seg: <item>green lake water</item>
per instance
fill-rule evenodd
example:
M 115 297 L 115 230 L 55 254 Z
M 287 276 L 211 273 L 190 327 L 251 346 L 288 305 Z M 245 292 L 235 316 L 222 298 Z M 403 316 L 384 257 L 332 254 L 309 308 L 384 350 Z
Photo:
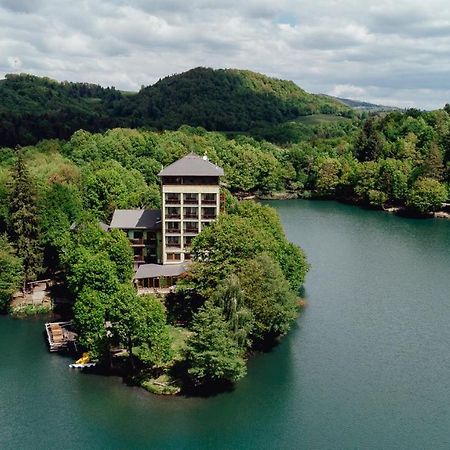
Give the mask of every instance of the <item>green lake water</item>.
M 69 359 L 47 352 L 43 336 L 43 322 L 38 320 L 16 320 L 0 316 L 0 449 L 144 449 L 409 449 L 450 449 L 450 221 L 408 219 L 331 202 L 282 201 L 269 203 L 279 211 L 288 237 L 306 250 L 312 267 L 304 287 L 308 304 L 291 333 L 270 353 L 257 356 L 250 361 L 248 375 L 232 392 L 205 399 L 158 397 L 124 385 L 119 378 L 83 374 L 68 368 Z

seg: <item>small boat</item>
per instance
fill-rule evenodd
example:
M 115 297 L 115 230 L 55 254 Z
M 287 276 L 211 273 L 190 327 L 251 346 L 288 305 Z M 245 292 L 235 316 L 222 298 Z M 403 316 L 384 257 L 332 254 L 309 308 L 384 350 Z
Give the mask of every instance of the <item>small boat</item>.
M 88 368 L 96 366 L 96 363 L 92 362 L 88 363 L 74 363 L 69 365 L 70 368 L 80 368 L 78 369 Z
M 81 369 L 86 368 L 93 367 L 97 364 L 96 363 L 90 361 L 90 357 L 88 352 L 84 352 L 86 353 L 83 353 L 82 357 L 78 359 L 75 363 L 69 365 L 70 368 L 79 368 Z

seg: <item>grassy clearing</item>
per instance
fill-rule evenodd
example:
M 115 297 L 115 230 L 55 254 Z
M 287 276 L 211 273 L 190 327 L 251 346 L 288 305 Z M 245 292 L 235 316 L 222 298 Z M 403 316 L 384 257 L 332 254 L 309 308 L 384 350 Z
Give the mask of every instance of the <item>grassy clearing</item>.
M 314 114 L 316 115 L 300 116 L 294 121 L 302 123 L 306 125 L 317 125 L 334 123 L 338 122 L 342 122 L 351 121 L 351 119 L 344 117 L 335 115 L 327 114 Z
M 44 314 L 48 314 L 52 312 L 52 308 L 51 305 L 45 304 L 33 305 L 35 304 L 22 304 L 10 307 L 10 311 L 11 315 L 17 317 L 32 316 Z

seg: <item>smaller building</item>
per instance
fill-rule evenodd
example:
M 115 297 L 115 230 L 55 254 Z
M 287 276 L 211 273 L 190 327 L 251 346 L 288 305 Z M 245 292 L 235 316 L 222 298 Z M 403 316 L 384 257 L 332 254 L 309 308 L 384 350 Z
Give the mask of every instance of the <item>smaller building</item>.
M 134 210 L 128 209 L 118 209 L 114 211 L 111 223 L 109 229 L 120 229 L 126 233 L 132 247 L 134 255 L 134 265 L 136 270 L 141 264 L 157 264 L 161 263 L 161 215 L 160 210 L 148 210 L 138 209 Z
M 138 289 L 142 292 L 146 290 L 152 291 L 154 290 L 161 291 L 165 289 L 169 290 L 175 285 L 177 281 L 187 270 L 188 263 L 187 263 L 159 265 L 161 264 L 146 264 L 142 265 L 138 268 L 134 278 L 135 283 Z

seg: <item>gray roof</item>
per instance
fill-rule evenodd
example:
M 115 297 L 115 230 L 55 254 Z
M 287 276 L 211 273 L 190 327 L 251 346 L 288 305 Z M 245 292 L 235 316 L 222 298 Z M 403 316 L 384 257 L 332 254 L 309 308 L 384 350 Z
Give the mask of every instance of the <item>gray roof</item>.
M 224 175 L 223 169 L 209 161 L 206 157 L 202 157 L 194 153 L 191 153 L 176 161 L 160 171 L 159 176 L 215 176 L 219 177 Z
M 161 229 L 161 214 L 160 210 L 151 210 L 133 209 L 128 210 L 116 209 L 111 220 L 110 228 L 131 229 Z
M 163 265 L 157 264 L 144 264 L 139 266 L 135 275 L 135 279 L 141 279 L 159 277 L 175 277 L 180 275 L 186 271 L 189 263 L 180 263 L 176 264 L 167 264 Z

